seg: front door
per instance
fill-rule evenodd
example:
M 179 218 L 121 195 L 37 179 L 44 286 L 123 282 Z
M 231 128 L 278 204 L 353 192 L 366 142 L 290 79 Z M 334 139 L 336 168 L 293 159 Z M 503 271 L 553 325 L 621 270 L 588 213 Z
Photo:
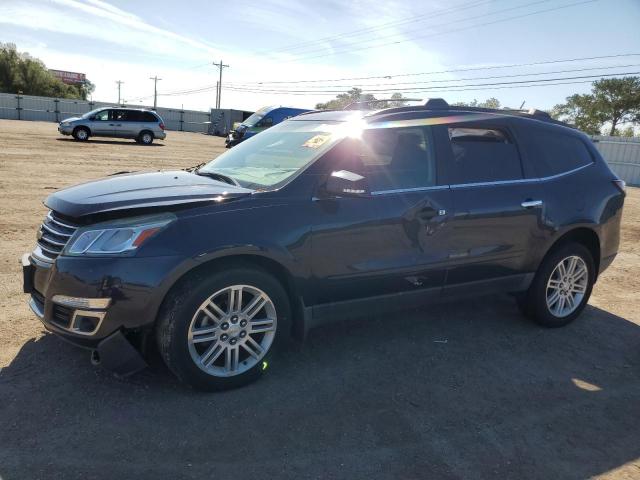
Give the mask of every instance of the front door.
M 114 129 L 112 120 L 113 110 L 107 109 L 106 110 L 102 110 L 95 114 L 89 125 L 93 136 L 103 136 L 110 137 L 114 135 Z
M 384 296 L 394 305 L 408 301 L 412 291 L 424 299 L 439 295 L 444 281 L 448 251 L 449 221 L 451 217 L 451 193 L 447 185 L 440 184 L 432 134 L 428 126 L 404 128 L 374 128 L 363 131 L 361 140 L 349 141 L 330 152 L 321 163 L 326 172 L 341 170 L 352 171 L 366 178 L 371 192 L 362 195 L 329 197 L 319 194 L 314 203 L 312 248 L 313 252 L 313 274 L 317 284 L 315 303 L 328 304 Z
M 451 188 L 454 210 L 450 234 L 450 264 L 444 291 L 445 295 L 471 292 L 481 293 L 497 291 L 520 290 L 526 287 L 531 279 L 533 269 L 526 259 L 533 257 L 531 253 L 543 247 L 544 213 L 540 183 L 524 174 L 523 168 L 514 134 L 507 125 L 497 121 L 451 124 L 439 128 L 447 128 L 447 134 L 449 158 L 446 163 Z

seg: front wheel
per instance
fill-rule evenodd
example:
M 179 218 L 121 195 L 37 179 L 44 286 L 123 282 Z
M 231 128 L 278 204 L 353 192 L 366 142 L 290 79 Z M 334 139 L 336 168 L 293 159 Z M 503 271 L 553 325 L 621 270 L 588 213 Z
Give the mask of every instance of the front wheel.
M 162 357 L 169 368 L 179 379 L 199 390 L 212 391 L 238 387 L 254 381 L 261 376 L 270 364 L 273 352 L 290 333 L 290 309 L 287 295 L 278 281 L 262 270 L 247 268 L 239 268 L 219 272 L 208 277 L 192 277 L 167 299 L 160 315 L 157 328 L 157 340 Z
M 595 266 L 593 258 L 589 250 L 583 245 L 571 242 L 564 245 L 549 254 L 542 263 L 527 293 L 518 300 L 521 309 L 525 315 L 541 325 L 548 327 L 561 327 L 573 321 L 585 308 L 590 296 L 595 278 Z

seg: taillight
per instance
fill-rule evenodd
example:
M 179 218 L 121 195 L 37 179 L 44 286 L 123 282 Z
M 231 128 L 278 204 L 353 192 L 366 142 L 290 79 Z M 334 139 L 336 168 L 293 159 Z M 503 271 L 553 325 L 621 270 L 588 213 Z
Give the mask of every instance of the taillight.
M 620 179 L 616 179 L 612 181 L 615 186 L 619 189 L 621 193 L 626 194 L 626 182 Z
M 164 123 L 161 122 L 159 125 L 159 127 L 163 130 L 165 130 L 165 126 Z

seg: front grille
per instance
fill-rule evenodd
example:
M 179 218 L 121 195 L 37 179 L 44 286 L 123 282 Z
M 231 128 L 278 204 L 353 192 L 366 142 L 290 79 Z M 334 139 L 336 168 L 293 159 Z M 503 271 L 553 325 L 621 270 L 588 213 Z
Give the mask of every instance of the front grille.
M 36 250 L 32 253 L 38 258 L 48 262 L 52 262 L 59 256 L 66 244 L 79 226 L 63 219 L 59 215 L 51 210 L 47 215 L 39 230 Z

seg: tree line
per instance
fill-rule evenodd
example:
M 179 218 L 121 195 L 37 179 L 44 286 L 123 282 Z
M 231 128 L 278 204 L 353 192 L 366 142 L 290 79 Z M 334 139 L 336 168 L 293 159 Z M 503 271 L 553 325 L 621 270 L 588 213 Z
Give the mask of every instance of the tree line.
M 0 43 L 0 92 L 61 98 L 86 100 L 95 87 L 90 81 L 77 85 L 69 85 L 64 83 L 56 77 L 48 70 L 43 62 L 25 52 L 18 52 L 15 45 L 11 43 Z
M 628 77 L 603 79 L 593 82 L 591 92 L 586 94 L 575 94 L 567 97 L 565 102 L 557 105 L 549 112 L 553 118 L 569 123 L 588 134 L 592 135 L 607 134 L 605 135 L 633 137 L 636 129 L 640 124 L 640 77 Z M 328 102 L 316 104 L 316 109 L 324 110 L 329 109 L 342 109 L 353 103 L 363 102 L 363 106 L 369 105 L 371 109 L 376 109 L 407 105 L 409 101 L 400 93 L 394 93 L 389 100 L 378 101 L 374 95 L 363 93 L 362 89 L 354 87 L 346 93 L 340 94 Z M 483 101 L 473 100 L 469 102 L 456 102 L 451 105 L 499 109 L 503 106 L 498 99 L 492 97 Z

